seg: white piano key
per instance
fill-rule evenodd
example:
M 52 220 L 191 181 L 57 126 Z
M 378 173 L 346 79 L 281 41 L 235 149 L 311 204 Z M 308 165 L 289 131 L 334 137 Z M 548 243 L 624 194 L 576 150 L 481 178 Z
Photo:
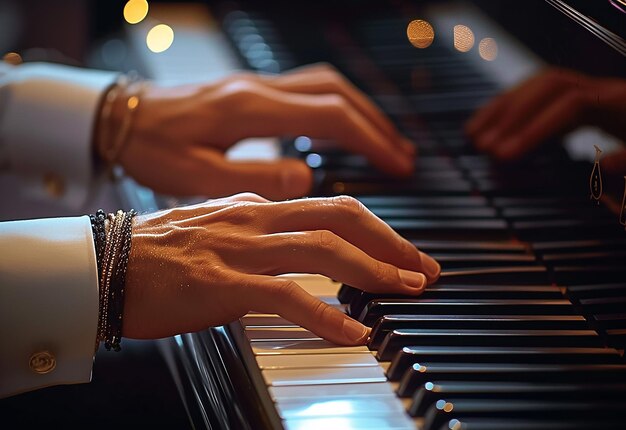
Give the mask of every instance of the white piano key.
M 303 354 L 322 354 L 345 353 L 371 353 L 366 346 L 340 346 L 324 340 L 282 340 L 278 341 L 250 341 L 252 350 L 255 355 L 280 355 Z
M 384 382 L 386 379 L 381 367 L 341 367 L 339 368 L 290 369 L 270 370 L 265 370 L 261 372 L 267 385 L 277 386 L 296 385 L 313 385 L 355 383 Z
M 337 417 L 293 419 L 288 419 L 283 423 L 286 430 L 317 430 L 321 429 L 328 430 L 357 430 L 366 429 L 389 430 L 415 430 L 414 423 L 404 415 L 392 415 L 376 417 Z
M 402 405 L 394 395 L 373 397 L 375 396 L 352 398 L 354 399 L 340 398 L 315 399 L 307 398 L 285 399 L 278 402 L 276 405 L 280 417 L 285 419 L 296 418 L 332 417 L 341 416 L 349 417 L 360 416 L 365 417 L 384 416 L 394 414 L 403 414 L 404 412 Z
M 288 355 L 276 356 L 268 355 L 256 357 L 257 365 L 263 370 L 269 369 L 308 368 L 341 367 L 355 367 L 380 366 L 372 354 L 362 353 L 364 354 L 325 354 L 303 355 Z
M 253 328 L 249 327 L 245 330 L 246 335 L 249 340 L 257 340 L 261 341 L 276 340 L 301 339 L 302 340 L 308 339 L 321 340 L 317 335 L 301 327 L 297 327 L 274 328 L 263 328 L 257 327 Z
M 336 398 L 340 397 L 351 398 L 358 397 L 395 395 L 391 385 L 385 382 L 378 382 L 376 383 L 342 384 L 324 385 L 313 385 L 268 387 L 270 395 L 274 401 L 279 401 L 285 399 L 303 397 L 310 399 L 322 398 L 323 399 L 332 397 Z

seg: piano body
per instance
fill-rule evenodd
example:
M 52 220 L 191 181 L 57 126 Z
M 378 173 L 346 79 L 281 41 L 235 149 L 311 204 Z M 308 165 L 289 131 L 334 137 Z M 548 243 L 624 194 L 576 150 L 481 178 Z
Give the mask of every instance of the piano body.
M 597 74 L 626 77 L 625 44 L 626 16 L 609 1 L 455 2 L 396 1 L 293 4 L 289 2 L 211 2 L 208 26 L 196 23 L 177 35 L 179 41 L 203 39 L 194 56 L 179 50 L 144 62 L 148 74 L 165 81 L 222 73 L 241 67 L 271 74 L 312 62 L 328 61 L 371 96 L 419 147 L 415 177 L 400 182 L 375 172 L 362 159 L 305 136 L 275 141 L 247 142 L 252 151 L 277 151 L 306 160 L 316 173 L 316 196 L 353 195 L 418 247 L 436 257 L 444 269 L 441 279 L 418 297 L 371 295 L 317 275 L 289 274 L 308 291 L 374 328 L 369 346 L 337 347 L 274 315 L 252 313 L 227 326 L 163 340 L 160 345 L 195 428 L 231 429 L 562 429 L 623 428 L 626 409 L 626 232 L 608 203 L 609 191 L 616 189 L 620 200 L 624 180 L 605 177 L 607 192 L 600 205 L 588 197 L 595 144 L 607 149 L 614 144 L 605 134 L 586 129 L 568 136 L 564 145 L 548 144 L 516 164 L 500 165 L 474 150 L 463 133 L 463 122 L 488 99 L 551 64 Z M 131 207 L 152 209 L 181 203 L 172 197 L 157 196 L 124 179 L 120 189 Z M 407 24 L 418 19 L 429 22 L 435 34 L 428 47 L 417 48 L 407 39 Z M 474 43 L 466 53 L 454 40 L 467 44 L 468 33 L 454 35 L 456 24 L 470 30 Z M 156 5 L 154 10 L 166 12 L 181 5 Z

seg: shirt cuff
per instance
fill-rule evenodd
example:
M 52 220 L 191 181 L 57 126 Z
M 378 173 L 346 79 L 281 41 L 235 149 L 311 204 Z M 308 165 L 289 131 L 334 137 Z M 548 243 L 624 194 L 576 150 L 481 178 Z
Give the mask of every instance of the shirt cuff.
M 27 63 L 11 69 L 9 82 L 3 87 L 3 105 L 0 120 L 0 134 L 10 169 L 22 177 L 27 195 L 38 198 L 56 198 L 64 204 L 75 209 L 84 205 L 95 176 L 94 172 L 92 146 L 93 133 L 102 96 L 106 89 L 114 83 L 119 73 L 90 70 L 64 66 L 39 63 Z
M 51 385 L 90 382 L 97 333 L 99 302 L 97 266 L 89 216 L 5 222 L 0 223 L 0 346 L 0 398 Z

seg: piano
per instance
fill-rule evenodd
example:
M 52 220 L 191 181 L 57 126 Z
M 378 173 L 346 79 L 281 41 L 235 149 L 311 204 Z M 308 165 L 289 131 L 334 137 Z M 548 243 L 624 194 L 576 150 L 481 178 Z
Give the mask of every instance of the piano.
M 398 0 L 389 2 L 355 1 L 315 4 L 280 2 L 211 2 L 206 29 L 196 25 L 180 38 L 202 37 L 208 49 L 222 48 L 213 58 L 220 70 L 204 56 L 190 58 L 173 50 L 179 68 L 167 67 L 173 57 L 151 58 L 145 62 L 148 73 L 161 80 L 187 79 L 185 61 L 203 64 L 197 73 L 225 73 L 239 67 L 274 74 L 310 62 L 328 61 L 369 94 L 419 147 L 415 176 L 407 180 L 391 179 L 374 171 L 361 157 L 347 154 L 322 141 L 300 136 L 250 144 L 259 151 L 269 145 L 287 155 L 302 158 L 316 171 L 315 196 L 352 195 L 421 249 L 438 259 L 444 269 L 440 280 L 418 297 L 369 294 L 318 275 L 286 274 L 311 293 L 373 328 L 369 344 L 361 347 L 338 347 L 275 315 L 252 313 L 229 325 L 160 341 L 160 345 L 194 428 L 241 429 L 426 429 L 572 429 L 623 428 L 626 410 L 626 233 L 609 195 L 619 205 L 624 185 L 622 178 L 605 179 L 607 193 L 600 203 L 588 196 L 595 144 L 609 149 L 612 140 L 594 130 L 583 130 L 546 145 L 517 163 L 503 165 L 476 151 L 463 133 L 463 123 L 488 99 L 551 64 L 592 73 L 626 77 L 624 65 L 626 16 L 616 5 L 620 1 L 422 2 Z M 171 206 L 182 202 L 170 196 L 156 196 L 125 179 L 119 183 L 127 202 L 140 210 Z M 415 48 L 407 37 L 407 25 L 417 19 L 429 22 L 435 33 L 429 47 Z M 455 49 L 454 25 L 471 29 L 474 46 L 467 52 Z

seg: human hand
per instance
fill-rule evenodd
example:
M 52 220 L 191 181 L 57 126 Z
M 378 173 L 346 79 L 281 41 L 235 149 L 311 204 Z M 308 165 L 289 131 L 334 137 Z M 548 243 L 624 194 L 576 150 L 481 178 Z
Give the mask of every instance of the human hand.
M 626 138 L 626 80 L 614 78 L 594 78 L 563 69 L 549 69 L 518 86 L 496 97 L 474 115 L 466 125 L 466 130 L 478 149 L 489 153 L 501 160 L 510 160 L 518 158 L 552 136 L 564 133 L 578 126 L 586 124 L 596 125 L 621 138 Z
M 250 73 L 240 73 L 213 83 L 193 84 L 167 88 L 153 85 L 146 89 L 136 112 L 129 140 L 118 160 L 129 175 L 158 192 L 176 195 L 203 195 L 218 197 L 242 191 L 252 191 L 277 200 L 304 196 L 310 189 L 313 181 L 310 169 L 301 160 L 285 159 L 274 162 L 240 162 L 226 160 L 223 152 L 243 138 L 304 135 L 334 140 L 347 150 L 364 155 L 379 169 L 396 176 L 408 176 L 413 170 L 414 147 L 368 98 L 329 65 L 320 64 L 302 68 L 277 76 L 267 76 Z M 109 127 L 118 127 L 126 110 L 122 96 L 122 103 L 112 114 Z
M 126 277 L 123 336 L 133 338 L 156 338 L 200 330 L 233 321 L 250 311 L 277 314 L 335 343 L 350 345 L 365 343 L 369 332 L 367 328 L 336 309 L 309 295 L 292 280 L 271 276 L 286 273 L 319 273 L 370 292 L 384 292 L 417 295 L 421 293 L 428 282 L 436 281 L 441 267 L 430 257 L 419 251 L 353 198 L 342 197 L 271 202 L 253 194 L 245 193 L 231 197 L 135 217 L 131 252 Z

